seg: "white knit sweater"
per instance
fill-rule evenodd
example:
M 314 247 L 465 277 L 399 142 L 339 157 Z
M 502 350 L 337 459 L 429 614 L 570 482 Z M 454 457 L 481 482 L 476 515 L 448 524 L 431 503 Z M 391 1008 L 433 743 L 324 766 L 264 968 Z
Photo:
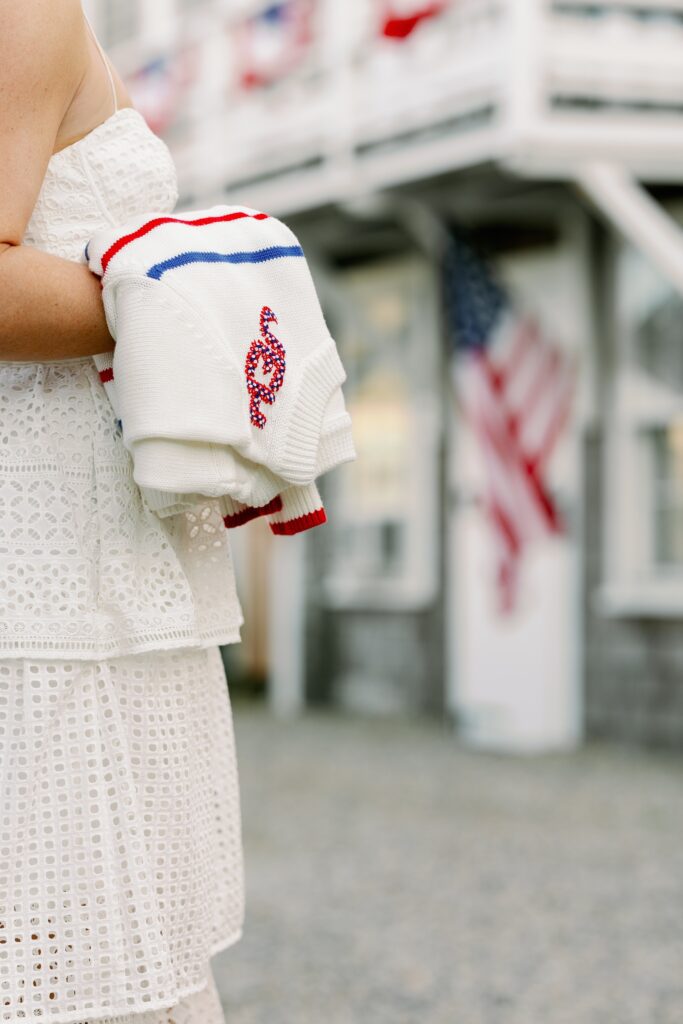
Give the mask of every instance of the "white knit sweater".
M 235 525 L 259 514 L 268 514 L 273 532 L 292 533 L 325 520 L 315 478 L 340 464 L 357 458 L 341 387 L 346 375 L 323 315 L 307 262 L 296 237 L 283 222 L 245 206 L 217 206 L 208 210 L 165 216 L 145 215 L 95 234 L 85 250 L 90 269 L 101 278 L 107 323 L 116 343 L 112 355 L 94 357 L 121 425 L 123 442 L 132 455 L 135 478 L 151 508 L 164 516 L 192 503 L 198 493 L 222 499 L 227 525 Z

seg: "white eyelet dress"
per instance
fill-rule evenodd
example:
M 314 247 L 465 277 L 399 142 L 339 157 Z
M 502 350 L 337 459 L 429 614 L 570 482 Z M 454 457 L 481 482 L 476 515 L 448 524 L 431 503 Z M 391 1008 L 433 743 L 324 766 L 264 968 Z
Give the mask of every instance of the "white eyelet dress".
M 210 956 L 240 939 L 244 913 L 244 880 L 239 791 L 231 706 L 218 644 L 237 642 L 243 618 L 236 592 L 227 531 L 212 499 L 164 521 L 145 506 L 103 386 L 90 357 L 46 362 L 0 362 L 0 1023 L 221 1024 L 224 1020 L 210 970 Z M 52 157 L 23 243 L 83 263 L 85 244 L 95 230 L 145 211 L 171 213 L 177 201 L 176 171 L 169 151 L 134 108 L 121 108 L 91 133 Z

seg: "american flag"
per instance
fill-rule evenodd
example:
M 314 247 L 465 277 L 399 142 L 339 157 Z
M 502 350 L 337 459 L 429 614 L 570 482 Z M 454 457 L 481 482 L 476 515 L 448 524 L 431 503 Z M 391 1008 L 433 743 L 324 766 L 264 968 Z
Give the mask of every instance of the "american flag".
M 282 2 L 265 4 L 259 12 L 250 16 L 237 25 L 235 37 L 235 50 L 239 67 L 239 79 L 241 87 L 248 90 L 268 84 L 281 78 L 297 66 L 310 47 L 313 40 L 313 24 L 315 0 L 282 0 Z
M 155 133 L 162 135 L 171 127 L 177 117 L 184 94 L 193 83 L 196 73 L 196 53 L 190 49 L 183 49 L 174 54 L 157 58 L 144 65 L 127 78 L 127 85 L 135 105 Z
M 545 480 L 546 468 L 570 413 L 576 378 L 575 360 L 545 337 L 535 319 L 519 313 L 485 261 L 460 235 L 450 233 L 443 265 L 443 289 L 446 319 L 452 347 L 454 384 L 461 411 L 477 437 L 485 465 L 485 492 L 483 499 L 496 540 L 498 593 L 501 611 L 511 612 L 517 603 L 521 557 L 528 546 L 541 538 L 564 532 L 564 523 Z
M 420 24 L 443 13 L 448 5 L 449 0 L 433 0 L 429 2 L 418 3 L 414 0 L 384 0 L 380 34 L 390 39 L 402 40 L 411 35 Z

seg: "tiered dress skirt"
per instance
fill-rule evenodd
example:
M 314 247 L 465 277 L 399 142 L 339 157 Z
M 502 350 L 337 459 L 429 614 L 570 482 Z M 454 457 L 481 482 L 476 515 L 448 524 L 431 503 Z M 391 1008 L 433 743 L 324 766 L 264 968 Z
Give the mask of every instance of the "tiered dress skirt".
M 231 702 L 218 643 L 236 642 L 242 622 L 225 526 L 211 501 L 166 522 L 145 507 L 91 359 L 53 363 L 3 363 L 0 400 L 0 1023 L 39 1021 L 54 1024 L 224 1024 L 210 968 L 210 956 L 240 939 L 244 918 L 244 876 L 238 772 Z

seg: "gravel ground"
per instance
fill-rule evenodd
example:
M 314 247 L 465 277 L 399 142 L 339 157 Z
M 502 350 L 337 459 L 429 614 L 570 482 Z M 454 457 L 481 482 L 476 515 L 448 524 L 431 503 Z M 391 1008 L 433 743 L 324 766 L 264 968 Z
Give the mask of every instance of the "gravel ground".
M 295 721 L 279 721 L 260 708 L 235 703 L 234 713 L 241 787 L 247 884 L 247 915 L 243 939 L 213 961 L 228 1024 L 681 1024 L 683 1020 L 683 758 L 601 746 L 567 757 L 502 758 L 462 751 L 447 728 L 427 722 L 366 720 L 338 713 L 310 712 Z

